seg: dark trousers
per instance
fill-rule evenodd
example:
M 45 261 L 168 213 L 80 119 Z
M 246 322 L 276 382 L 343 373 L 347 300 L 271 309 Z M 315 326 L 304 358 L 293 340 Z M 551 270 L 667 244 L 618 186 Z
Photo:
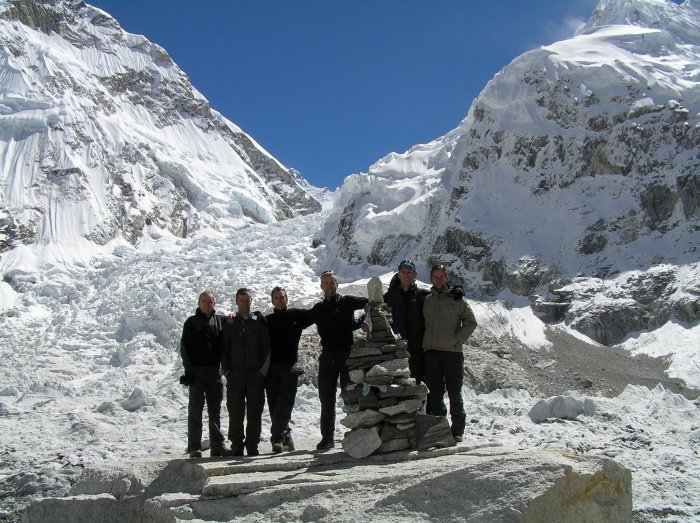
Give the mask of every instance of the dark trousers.
M 292 363 L 286 362 L 279 362 L 277 363 L 272 363 L 265 379 L 265 387 L 268 405 L 271 418 L 271 437 L 270 441 L 273 443 L 282 443 L 285 438 L 292 432 L 289 426 L 295 401 L 297 389 L 297 380 L 298 374 L 291 372 Z
M 255 368 L 234 368 L 227 372 L 227 405 L 229 413 L 229 428 L 228 435 L 234 450 L 242 449 L 244 445 L 248 449 L 256 449 L 260 440 L 261 430 L 261 419 L 265 401 L 264 378 L 259 369 Z M 247 420 L 245 430 L 244 434 L 244 420 Z
M 419 351 L 409 353 L 409 369 L 411 377 L 415 378 L 417 383 L 425 382 L 425 354 L 422 349 Z
M 322 438 L 333 438 L 335 427 L 337 383 L 340 378 L 341 388 L 345 387 L 350 383 L 349 372 L 346 363 L 350 351 L 350 347 L 346 350 L 340 351 L 322 351 L 319 358 L 318 387 L 321 409 L 320 427 Z
M 460 352 L 430 350 L 425 352 L 425 379 L 430 393 L 428 397 L 428 407 L 432 415 L 444 416 L 448 413 L 443 400 L 445 391 L 447 390 L 450 406 L 451 429 L 453 436 L 462 436 L 465 430 L 466 416 L 462 396 L 464 355 Z
M 409 352 L 409 369 L 411 377 L 415 379 L 417 384 L 424 383 L 426 382 L 425 375 L 425 354 L 421 348 L 419 351 L 413 352 Z M 426 414 L 432 414 L 430 406 L 430 394 L 428 394 L 428 398 L 426 402 Z
M 224 437 L 220 428 L 220 409 L 223 398 L 223 383 L 219 369 L 211 367 L 194 367 L 194 382 L 189 385 L 188 414 L 188 452 L 202 449 L 201 439 L 202 435 L 203 409 L 206 401 L 208 416 L 208 425 L 210 444 L 213 449 L 223 447 Z

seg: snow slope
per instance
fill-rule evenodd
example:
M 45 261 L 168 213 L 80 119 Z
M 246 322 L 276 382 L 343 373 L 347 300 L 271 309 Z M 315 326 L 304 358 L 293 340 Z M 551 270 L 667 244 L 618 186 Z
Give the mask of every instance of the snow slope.
M 309 247 L 326 214 L 300 217 L 276 223 L 253 225 L 216 237 L 189 240 L 164 235 L 142 250 L 122 246 L 84 266 L 52 269 L 23 276 L 15 302 L 0 318 L 0 437 L 3 442 L 0 472 L 0 505 L 6 514 L 28 503 L 32 496 L 65 493 L 86 467 L 110 468 L 133 460 L 182 457 L 186 441 L 186 390 L 177 383 L 182 371 L 177 349 L 182 323 L 193 312 L 199 290 L 212 289 L 218 296 L 218 311 L 230 311 L 236 288 L 248 285 L 255 293 L 253 307 L 269 311 L 268 292 L 276 284 L 287 288 L 291 305 L 307 307 L 320 297 L 318 255 L 323 249 Z M 700 405 L 665 390 L 631 386 L 617 398 L 587 397 L 572 392 L 575 403 L 591 400 L 596 412 L 575 419 L 536 423 L 527 415 L 541 398 L 532 397 L 526 391 L 509 389 L 480 395 L 465 387 L 469 442 L 503 444 L 521 449 L 561 448 L 610 456 L 632 470 L 635 510 L 649 521 L 695 521 L 700 515 L 696 493 L 700 488 Z M 528 307 L 472 301 L 480 327 L 501 339 L 517 338 L 532 351 L 546 350 L 545 326 Z M 296 438 L 318 438 L 319 406 L 317 391 L 311 382 L 300 388 L 294 416 Z M 342 284 L 341 292 L 364 294 L 367 278 Z M 657 343 L 673 346 L 678 333 L 657 331 Z M 140 489 L 135 483 L 123 486 L 126 492 Z M 264 435 L 269 429 L 269 417 L 264 414 Z M 386 285 L 392 274 L 391 270 L 381 276 Z M 696 388 L 700 383 L 682 373 Z

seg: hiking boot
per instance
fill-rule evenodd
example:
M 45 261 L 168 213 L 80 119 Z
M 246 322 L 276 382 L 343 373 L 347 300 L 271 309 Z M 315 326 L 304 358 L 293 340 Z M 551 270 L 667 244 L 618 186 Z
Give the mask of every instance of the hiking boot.
M 226 457 L 233 456 L 233 450 L 225 447 L 226 446 L 221 446 L 223 447 L 212 448 L 210 452 L 210 456 L 213 457 Z
M 240 457 L 238 456 L 243 456 L 244 453 L 243 450 L 244 449 L 242 445 L 232 445 L 231 450 L 231 456 Z
M 332 437 L 323 437 L 321 441 L 317 444 L 316 449 L 319 450 L 327 450 L 335 447 L 335 443 Z
M 257 447 L 257 446 L 253 447 L 250 447 L 246 449 L 246 452 L 247 456 L 257 456 L 259 455 L 259 451 Z
M 287 452 L 290 452 L 295 450 L 295 448 L 293 440 L 290 434 L 286 434 L 284 438 L 283 443 L 283 450 Z
M 202 458 L 202 451 L 200 450 L 194 450 L 190 452 L 189 453 L 189 457 L 192 458 Z
M 453 437 L 455 441 L 455 442 L 459 443 L 463 441 L 463 436 L 459 435 L 456 435 L 454 436 Z
M 276 443 L 272 443 L 272 452 L 276 454 L 282 453 L 285 450 L 283 444 L 280 442 Z

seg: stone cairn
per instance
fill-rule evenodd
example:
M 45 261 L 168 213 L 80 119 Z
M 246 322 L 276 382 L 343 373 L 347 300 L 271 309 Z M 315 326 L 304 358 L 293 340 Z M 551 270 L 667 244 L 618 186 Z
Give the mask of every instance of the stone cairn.
M 351 431 L 345 433 L 342 446 L 346 453 L 356 458 L 362 458 L 374 453 L 390 452 L 412 448 L 423 450 L 433 446 L 449 446 L 454 444 L 446 418 L 421 414 L 420 410 L 427 398 L 428 388 L 423 384 L 416 384 L 409 371 L 407 343 L 392 331 L 390 315 L 387 305 L 383 302 L 381 281 L 375 277 L 367 284 L 369 301 L 366 307 L 365 323 L 367 327 L 367 338 L 355 341 L 347 361 L 351 383 L 340 393 L 345 405 L 343 409 L 347 416 L 340 422 Z

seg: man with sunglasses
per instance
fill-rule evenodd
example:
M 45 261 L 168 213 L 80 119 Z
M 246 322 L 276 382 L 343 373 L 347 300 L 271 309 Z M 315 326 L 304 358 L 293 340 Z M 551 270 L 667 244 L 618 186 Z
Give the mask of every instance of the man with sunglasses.
M 466 415 L 462 398 L 463 372 L 464 357 L 463 352 L 463 345 L 472 334 L 477 325 L 473 312 L 464 298 L 455 300 L 448 285 L 448 272 L 444 265 L 434 265 L 429 276 L 432 284 L 430 294 L 425 297 L 423 308 L 425 331 L 423 339 L 423 349 L 425 353 L 425 380 L 430 392 L 428 399 L 429 412 L 434 415 L 444 416 L 448 413 L 443 400 L 445 389 L 448 394 L 450 405 L 451 431 L 455 441 L 462 442 L 466 422 Z
M 322 438 L 317 446 L 317 450 L 326 450 L 335 447 L 333 436 L 335 428 L 337 383 L 340 378 L 341 387 L 347 386 L 350 382 L 348 369 L 346 364 L 353 342 L 353 331 L 360 326 L 354 319 L 354 311 L 362 309 L 368 304 L 368 298 L 342 295 L 337 292 L 338 286 L 337 276 L 331 271 L 326 271 L 321 274 L 320 286 L 324 294 L 323 300 L 312 307 L 310 316 L 316 324 L 321 341 L 322 350 L 319 359 L 318 386 L 321 409 L 320 427 Z

